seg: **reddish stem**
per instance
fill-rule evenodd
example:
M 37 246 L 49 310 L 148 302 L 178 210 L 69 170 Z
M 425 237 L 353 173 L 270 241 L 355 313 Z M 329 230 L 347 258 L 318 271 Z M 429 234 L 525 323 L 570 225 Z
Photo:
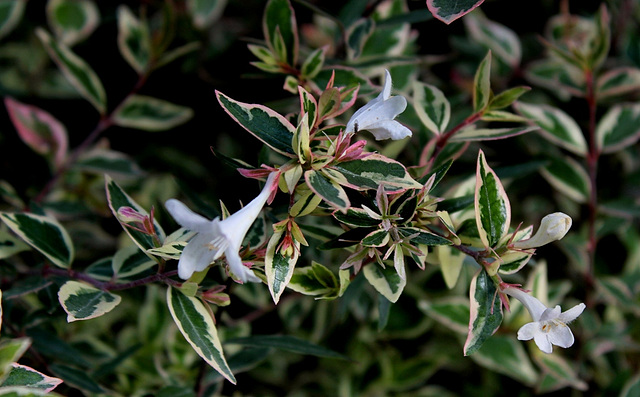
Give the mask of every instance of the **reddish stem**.
M 52 276 L 58 276 L 67 277 L 71 279 L 83 281 L 88 283 L 102 290 L 109 291 L 115 291 L 129 289 L 155 282 L 161 281 L 169 285 L 178 286 L 182 283 L 172 279 L 170 277 L 177 275 L 177 270 L 174 270 L 163 273 L 159 273 L 125 283 L 117 283 L 110 281 L 99 281 L 87 274 L 70 269 L 62 269 L 46 267 L 42 271 L 43 277 Z

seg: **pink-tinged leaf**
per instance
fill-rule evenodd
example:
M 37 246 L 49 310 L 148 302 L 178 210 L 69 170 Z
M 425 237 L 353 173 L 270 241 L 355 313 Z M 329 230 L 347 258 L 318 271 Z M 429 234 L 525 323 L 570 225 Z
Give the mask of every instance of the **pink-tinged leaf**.
M 63 382 L 60 378 L 51 377 L 41 373 L 30 367 L 16 363 L 13 363 L 7 378 L 4 381 L 3 385 L 13 385 L 36 389 L 45 393 L 49 393 L 50 392 Z
M 27 105 L 9 97 L 6 97 L 5 102 L 9 116 L 21 139 L 36 152 L 49 158 L 55 169 L 59 168 L 64 162 L 66 158 L 68 146 L 68 141 L 67 132 L 65 126 L 48 112 L 31 105 Z
M 429 10 L 435 18 L 436 18 L 447 24 L 449 24 L 459 18 L 470 12 L 481 4 L 482 4 L 484 0 L 427 0 L 426 4 Z

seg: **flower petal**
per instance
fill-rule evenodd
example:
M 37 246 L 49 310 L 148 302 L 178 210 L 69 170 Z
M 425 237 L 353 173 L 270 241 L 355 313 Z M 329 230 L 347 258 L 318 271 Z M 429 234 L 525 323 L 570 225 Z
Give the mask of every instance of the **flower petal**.
M 178 265 L 178 275 L 181 279 L 188 280 L 195 271 L 202 271 L 208 267 L 216 253 L 215 250 L 210 250 L 209 240 L 208 236 L 201 234 L 196 234 L 196 236 L 192 239 L 190 241 L 184 249 L 180 257 Z
M 525 307 L 529 312 L 531 316 L 534 321 L 539 321 L 542 315 L 547 309 L 545 305 L 536 298 L 521 290 L 513 287 L 510 287 L 503 290 L 503 292 L 518 299 Z
M 581 303 L 564 312 L 559 315 L 559 320 L 566 324 L 570 323 L 574 320 L 583 312 L 586 307 L 585 303 Z
M 567 348 L 573 345 L 574 341 L 574 337 L 569 327 L 563 324 L 557 324 L 548 334 L 548 338 L 551 344 L 564 348 Z
M 518 330 L 517 337 L 520 340 L 526 341 L 527 340 L 533 339 L 536 334 L 541 333 L 540 324 L 537 322 L 532 322 L 524 325 Z
M 255 275 L 253 271 L 244 265 L 237 251 L 232 249 L 229 249 L 224 252 L 229 266 L 229 270 L 235 278 L 243 283 L 248 282 L 261 282 L 261 280 Z
M 553 308 L 549 308 L 545 309 L 545 310 L 540 317 L 539 321 L 542 322 L 558 319 L 560 317 L 561 313 L 561 309 L 559 305 L 557 305 Z
M 392 120 L 385 120 L 376 123 L 367 128 L 366 129 L 373 134 L 376 140 L 381 140 L 388 139 L 397 140 L 412 136 L 412 132 L 405 126 L 396 121 Z
M 192 211 L 183 203 L 175 199 L 170 199 L 166 201 L 165 206 L 168 211 L 178 224 L 187 229 L 198 232 L 205 233 L 210 231 L 211 221 Z
M 539 349 L 543 352 L 548 354 L 552 353 L 552 345 L 550 341 L 549 342 L 548 334 L 543 332 L 539 332 L 534 335 L 534 340 Z
M 379 96 L 380 99 L 386 100 L 390 97 L 392 85 L 392 79 L 389 71 L 385 69 L 385 79 L 383 84 L 383 88 Z

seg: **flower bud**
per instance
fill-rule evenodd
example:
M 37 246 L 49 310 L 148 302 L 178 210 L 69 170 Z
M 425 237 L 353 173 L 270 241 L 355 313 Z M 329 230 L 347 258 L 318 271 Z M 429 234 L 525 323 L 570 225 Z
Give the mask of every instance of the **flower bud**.
M 531 238 L 514 242 L 511 246 L 512 248 L 521 249 L 527 249 L 539 247 L 548 243 L 562 239 L 569 230 L 572 224 L 572 219 L 567 215 L 561 212 L 557 212 L 548 215 L 543 218 L 540 226 L 535 235 Z

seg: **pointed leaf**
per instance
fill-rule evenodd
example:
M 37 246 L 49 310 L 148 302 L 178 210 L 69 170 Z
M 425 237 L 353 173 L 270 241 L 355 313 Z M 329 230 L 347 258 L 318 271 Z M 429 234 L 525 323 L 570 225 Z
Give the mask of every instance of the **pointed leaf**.
M 193 116 L 193 112 L 190 108 L 177 105 L 156 98 L 139 95 L 131 95 L 120 105 L 113 115 L 113 120 L 114 124 L 124 127 L 134 128 L 149 131 L 161 131 L 170 129 L 186 122 Z
M 349 360 L 349 358 L 341 354 L 334 351 L 293 336 L 285 335 L 253 335 L 255 336 L 240 338 L 235 338 L 225 341 L 225 344 L 235 344 L 250 347 L 262 347 L 273 348 L 295 353 L 320 357 L 340 359 Z
M 28 244 L 24 243 L 21 239 L 7 231 L 5 227 L 0 227 L 0 259 L 5 259 L 20 252 L 31 249 Z M 1 323 L 1 315 L 0 317 L 0 325 Z
M 635 91 L 640 90 L 640 69 L 629 67 L 620 67 L 608 71 L 602 75 L 598 77 L 596 85 L 596 93 L 598 100 L 626 94 Z
M 470 38 L 479 43 L 489 48 L 495 56 L 503 61 L 512 68 L 516 68 L 520 63 L 522 55 L 522 49 L 520 41 L 515 32 L 504 25 L 498 23 L 490 20 L 478 10 L 463 19 L 464 24 Z
M 111 311 L 119 304 L 121 300 L 120 296 L 96 288 L 88 284 L 75 281 L 67 281 L 58 292 L 58 298 L 60 303 L 68 315 L 67 322 L 71 322 L 79 320 L 87 320 L 101 316 Z
M 308 79 L 312 79 L 319 73 L 322 68 L 324 64 L 325 58 L 325 53 L 327 48 L 326 46 L 317 49 L 310 53 L 304 61 L 301 67 L 301 74 L 303 78 Z
M 531 88 L 526 86 L 518 86 L 506 90 L 494 96 L 490 101 L 488 110 L 497 110 L 502 109 L 510 105 L 515 101 L 521 96 L 527 92 L 531 90 Z
M 415 110 L 418 116 L 425 127 L 435 134 L 440 134 L 445 131 L 449 122 L 451 113 L 450 104 L 441 90 L 434 86 L 419 82 L 414 82 L 413 87 L 413 97 Z
M 98 26 L 100 17 L 98 8 L 94 2 L 89 0 L 85 1 L 65 0 L 50 0 L 47 4 L 47 20 L 59 42 L 70 47 L 79 42 L 87 38 L 95 29 Z
M 301 109 L 301 113 L 308 115 L 308 126 L 311 128 L 315 127 L 318 122 L 318 105 L 316 99 L 307 91 L 303 87 L 299 86 L 298 89 L 300 97 Z
M 4 379 L 8 374 L 11 371 L 13 363 L 17 362 L 24 353 L 31 345 L 31 340 L 28 338 L 16 338 L 14 339 L 6 339 L 0 342 L 0 380 Z
M 265 255 L 265 273 L 269 290 L 276 305 L 278 303 L 281 295 L 284 291 L 292 277 L 299 254 L 300 250 L 300 243 L 296 241 L 295 245 L 292 249 L 291 255 L 281 252 L 278 249 L 285 234 L 283 229 L 278 229 L 270 238 Z
M 442 298 L 432 301 L 420 301 L 418 307 L 426 314 L 453 331 L 457 333 L 464 334 L 468 333 L 468 325 L 470 312 L 469 307 L 469 301 L 463 297 L 451 297 L 449 298 Z
M 0 212 L 0 217 L 9 228 L 28 244 L 46 256 L 54 265 L 64 268 L 68 268 L 72 262 L 74 257 L 74 248 L 70 237 L 65 229 L 54 218 L 26 213 L 14 213 Z
M 402 164 L 379 154 L 374 153 L 362 159 L 340 162 L 331 168 L 338 171 L 345 177 L 349 187 L 361 190 L 370 189 L 377 189 L 379 185 L 384 185 L 386 191 L 395 191 L 413 188 L 417 189 L 422 188 L 421 184 L 411 178 L 406 169 Z
M 199 29 L 203 30 L 211 26 L 214 22 L 218 20 L 222 14 L 227 3 L 227 0 L 188 0 L 186 4 L 189 12 L 193 21 L 194 26 Z
M 152 237 L 137 230 L 135 230 L 127 226 L 126 223 L 120 220 L 118 214 L 118 210 L 122 207 L 130 207 L 143 216 L 149 216 L 147 212 L 119 187 L 120 186 L 107 175 L 105 178 L 105 182 L 107 197 L 110 209 L 125 231 L 139 248 L 145 252 L 149 249 L 156 248 Z M 153 222 L 156 233 L 162 241 L 165 235 L 160 225 L 153 218 Z
M 49 54 L 58 66 L 66 78 L 74 87 L 78 92 L 82 96 L 90 102 L 98 111 L 102 116 L 106 111 L 106 95 L 104 89 L 100 80 L 93 70 L 84 60 L 79 57 L 63 44 L 57 42 L 44 30 L 39 28 L 35 31 Z
M 9 97 L 5 97 L 5 103 L 9 116 L 21 139 L 32 149 L 38 153 L 47 156 L 55 168 L 59 168 L 66 160 L 68 144 L 68 140 L 67 131 L 64 125 L 49 113 L 32 105 L 27 105 Z
M 603 153 L 611 153 L 616 152 L 635 143 L 640 137 L 640 104 L 637 103 L 633 104 L 621 104 L 613 106 L 609 110 L 600 120 L 596 128 L 596 132 L 598 147 Z
M 139 74 L 143 74 L 148 68 L 151 57 L 151 41 L 148 27 L 144 21 L 140 21 L 127 6 L 122 5 L 117 8 L 118 30 L 118 39 L 117 41 L 119 50 L 122 56 L 133 69 Z
M 477 351 L 482 345 L 499 327 L 503 319 L 502 304 L 498 296 L 496 287 L 488 274 L 485 270 L 481 270 L 474 277 L 471 283 L 470 290 L 470 312 L 468 336 L 464 346 L 464 355 L 467 356 Z
M 553 158 L 548 166 L 545 167 L 540 171 L 543 177 L 555 188 L 564 194 L 577 202 L 582 203 L 587 201 L 590 194 L 591 186 L 589 177 L 583 166 L 569 156 L 559 158 Z
M 93 378 L 85 369 L 81 369 L 61 364 L 54 363 L 49 366 L 50 370 L 57 376 L 61 378 L 66 384 L 73 386 L 86 392 L 90 395 L 97 395 L 105 393 L 105 391 Z
M 388 231 L 383 229 L 379 229 L 370 233 L 362 239 L 361 244 L 366 247 L 380 247 L 384 246 L 389 242 L 390 236 Z
M 434 17 L 447 24 L 449 24 L 459 18 L 470 12 L 481 4 L 482 4 L 484 0 L 461 0 L 457 1 L 443 0 L 427 0 L 427 7 Z
M 510 226 L 511 214 L 510 203 L 503 186 L 499 179 L 493 170 L 488 165 L 484 153 L 480 150 L 478 157 L 476 176 L 476 185 L 474 202 L 475 210 L 475 216 L 479 235 L 486 248 L 495 247 L 498 243 L 506 234 Z
M 511 128 L 482 128 L 478 129 L 475 124 L 462 129 L 451 138 L 449 142 L 463 142 L 474 141 L 495 140 L 504 139 L 524 134 L 538 129 L 538 126 L 523 126 Z
M 41 373 L 28 366 L 13 363 L 12 368 L 7 378 L 2 383 L 0 386 L 2 388 L 15 386 L 26 387 L 40 390 L 46 393 L 50 392 L 58 386 L 63 381 L 57 378 L 48 376 Z
M 10 0 L 6 1 L 0 2 L 0 39 L 8 34 L 15 28 L 22 18 L 27 0 Z
M 583 97 L 586 90 L 586 84 L 584 78 L 584 73 L 578 68 L 558 61 L 554 59 L 543 59 L 545 60 L 535 61 L 530 64 L 525 71 L 525 75 L 528 80 L 536 85 L 546 88 L 561 99 L 568 100 L 570 96 Z
M 486 108 L 489 102 L 491 95 L 490 79 L 491 65 L 491 52 L 490 50 L 481 62 L 476 72 L 474 79 L 473 102 L 473 107 L 475 112 L 478 112 Z
M 393 303 L 395 303 L 399 298 L 406 284 L 406 278 L 402 278 L 396 271 L 393 266 L 388 266 L 384 268 L 375 263 L 372 263 L 363 267 L 363 272 L 366 279 L 380 294 Z
M 193 297 L 186 296 L 178 290 L 170 287 L 167 291 L 167 302 L 171 315 L 179 329 L 189 344 L 193 347 L 197 354 L 201 357 L 218 372 L 233 384 L 236 384 L 236 380 L 225 359 L 221 343 L 217 333 L 216 327 L 210 312 L 201 301 Z
M 370 216 L 368 212 L 363 209 L 359 208 L 354 208 L 352 207 L 343 212 L 339 211 L 334 211 L 333 216 L 341 223 L 354 227 L 373 227 L 377 226 L 381 223 L 381 219 L 375 219 Z
M 554 354 L 538 354 L 534 356 L 536 363 L 555 379 L 561 382 L 561 384 L 568 385 L 578 390 L 585 391 L 588 389 L 588 384 L 579 378 L 573 365 L 560 355 Z
M 284 54 L 279 60 L 293 66 L 296 65 L 299 45 L 298 40 L 297 24 L 294 11 L 288 0 L 269 0 L 266 6 L 263 16 L 263 30 L 266 42 L 273 51 L 278 47 L 277 41 L 281 40 Z
M 91 150 L 84 152 L 73 165 L 73 168 L 86 172 L 101 175 L 108 174 L 113 176 L 117 175 L 126 177 L 139 176 L 143 173 L 139 166 L 135 163 L 133 159 L 126 154 L 108 149 L 96 148 Z
M 295 155 L 291 143 L 292 137 L 296 128 L 285 118 L 271 109 L 265 106 L 254 104 L 248 104 L 236 101 L 230 98 L 218 91 L 215 91 L 220 104 L 231 117 L 250 133 L 276 151 L 286 156 L 291 157 Z
M 370 18 L 361 18 L 350 26 L 347 34 L 347 38 L 346 42 L 347 46 L 348 59 L 353 60 L 359 58 L 365 45 L 374 31 L 375 27 L 375 22 Z
M 133 276 L 141 273 L 155 266 L 157 262 L 153 260 L 144 252 L 138 249 L 138 247 L 134 245 L 128 245 L 118 250 L 113 257 L 112 262 L 113 273 L 116 278 L 121 279 Z
M 587 154 L 588 150 L 585 138 L 580 128 L 573 118 L 560 109 L 547 105 L 528 104 L 521 101 L 514 105 L 517 111 L 522 115 L 530 119 L 541 128 L 541 133 L 545 138 L 574 153 L 584 156 Z
M 316 296 L 330 293 L 333 289 L 327 287 L 320 282 L 311 266 L 300 268 L 296 268 L 287 286 L 288 288 L 305 295 Z
M 331 205 L 339 209 L 345 209 L 349 207 L 350 203 L 345 191 L 340 185 L 324 176 L 321 172 L 313 170 L 309 170 L 305 172 L 305 180 L 310 189 L 317 195 L 321 197 L 325 201 Z
M 439 262 L 442 275 L 446 285 L 451 290 L 456 284 L 462 269 L 462 265 L 466 256 L 457 249 L 446 246 L 436 246 L 434 250 Z M 467 323 L 465 321 L 465 333 Z

